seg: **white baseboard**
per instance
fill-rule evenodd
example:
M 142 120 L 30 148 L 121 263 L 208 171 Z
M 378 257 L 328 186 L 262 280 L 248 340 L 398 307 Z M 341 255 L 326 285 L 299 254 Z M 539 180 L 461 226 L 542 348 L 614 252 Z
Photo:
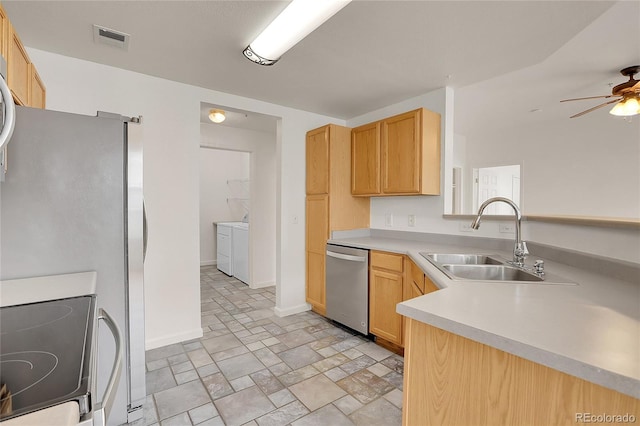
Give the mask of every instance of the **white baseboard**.
M 205 261 L 200 261 L 200 266 L 213 266 L 217 265 L 217 261 L 215 260 L 207 260 Z
M 276 284 L 275 281 L 264 281 L 256 284 L 255 283 L 250 286 L 250 288 L 255 289 L 273 286 Z
M 145 342 L 145 350 L 153 349 L 165 346 L 172 344 L 199 338 L 203 336 L 203 331 L 202 327 L 197 329 L 186 332 L 163 336 L 157 338 L 151 339 L 147 339 Z
M 307 303 L 302 303 L 304 304 L 283 309 L 282 308 L 274 307 L 274 313 L 279 317 L 283 317 L 306 311 L 311 310 L 311 305 Z

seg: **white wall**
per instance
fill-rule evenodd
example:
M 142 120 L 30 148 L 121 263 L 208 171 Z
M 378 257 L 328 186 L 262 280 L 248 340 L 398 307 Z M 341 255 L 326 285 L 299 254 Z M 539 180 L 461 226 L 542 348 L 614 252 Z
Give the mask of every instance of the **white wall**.
M 200 148 L 200 180 L 199 184 L 200 204 L 200 265 L 214 265 L 216 261 L 216 240 L 213 222 L 232 221 L 241 221 L 244 215 L 244 205 L 236 201 L 227 199 L 237 195 L 231 191 L 238 189 L 235 184 L 227 184 L 228 180 L 249 180 L 250 153 L 225 150 Z M 275 225 L 275 213 L 272 220 Z M 275 196 L 274 198 L 274 213 L 275 211 Z
M 144 121 L 139 132 L 144 144 L 144 182 L 150 235 L 145 268 L 145 319 L 146 345 L 148 349 L 197 337 L 202 334 L 199 309 L 199 182 L 200 102 L 226 105 L 230 107 L 282 117 L 277 134 L 276 184 L 277 188 L 276 235 L 279 240 L 276 255 L 277 314 L 284 314 L 306 310 L 308 306 L 305 302 L 304 221 L 293 224 L 292 217 L 304 218 L 304 182 L 305 168 L 304 141 L 306 131 L 331 122 L 344 125 L 344 121 L 251 99 L 183 84 L 35 49 L 27 48 L 28 52 L 47 88 L 47 105 L 49 109 L 92 115 L 98 110 L 117 112 L 126 115 L 144 115 Z
M 201 137 L 201 147 L 213 147 L 246 151 L 251 153 L 250 168 L 250 204 L 251 208 L 250 219 L 249 245 L 250 283 L 251 288 L 256 288 L 274 285 L 276 281 L 276 225 L 277 221 L 276 210 L 277 203 L 276 178 L 276 134 L 202 123 L 200 127 Z M 205 151 L 219 151 L 206 148 Z
M 593 114 L 581 119 L 565 119 L 536 123 L 528 126 L 508 127 L 482 134 L 467 135 L 467 167 L 473 167 L 493 165 L 522 164 L 522 210 L 524 215 L 575 215 L 601 217 L 640 218 L 640 120 L 635 119 L 630 122 L 605 114 Z

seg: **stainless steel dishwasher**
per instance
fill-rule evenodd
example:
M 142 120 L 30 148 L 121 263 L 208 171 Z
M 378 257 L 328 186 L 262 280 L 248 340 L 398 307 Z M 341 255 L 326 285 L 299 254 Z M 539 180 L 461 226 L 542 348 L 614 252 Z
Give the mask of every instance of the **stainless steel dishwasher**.
M 335 321 L 363 334 L 368 335 L 368 265 L 369 251 L 365 250 L 330 244 L 326 244 L 326 316 Z

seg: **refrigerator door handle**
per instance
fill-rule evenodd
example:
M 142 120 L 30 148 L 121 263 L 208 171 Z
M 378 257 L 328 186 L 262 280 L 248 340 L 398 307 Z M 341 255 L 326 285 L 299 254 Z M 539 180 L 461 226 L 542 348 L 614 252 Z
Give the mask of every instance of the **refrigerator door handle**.
M 146 205 L 143 197 L 143 262 L 145 261 L 147 252 L 148 230 L 148 224 L 146 212 Z
M 8 143 L 13 133 L 15 125 L 15 104 L 11 92 L 4 79 L 0 77 L 0 92 L 2 95 L 2 101 L 6 105 L 5 108 L 4 124 L 0 133 L 0 151 Z
M 118 326 L 108 313 L 104 309 L 100 308 L 98 314 L 98 319 L 104 321 L 109 328 L 114 337 L 116 346 L 114 363 L 112 369 L 111 375 L 108 382 L 102 401 L 97 405 L 94 414 L 94 426 L 106 426 L 107 418 L 109 415 L 114 402 L 118 384 L 119 384 L 122 366 L 122 360 L 123 356 L 122 349 L 122 337 Z

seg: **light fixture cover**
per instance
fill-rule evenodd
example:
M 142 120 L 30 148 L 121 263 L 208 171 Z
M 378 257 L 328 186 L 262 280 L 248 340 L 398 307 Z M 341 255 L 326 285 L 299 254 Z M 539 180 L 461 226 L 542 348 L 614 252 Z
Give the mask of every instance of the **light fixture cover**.
M 612 109 L 610 110 L 610 114 L 618 116 L 631 116 L 635 115 L 640 114 L 640 105 L 639 98 L 640 96 L 636 94 L 633 94 L 629 96 L 625 96 L 620 102 L 616 103 Z
M 242 53 L 252 61 L 262 65 L 273 65 L 288 50 L 336 13 L 347 5 L 352 0 L 293 0 Z
M 209 112 L 209 118 L 212 122 L 217 123 L 221 123 L 225 120 L 226 116 L 224 111 L 219 109 L 211 109 Z

